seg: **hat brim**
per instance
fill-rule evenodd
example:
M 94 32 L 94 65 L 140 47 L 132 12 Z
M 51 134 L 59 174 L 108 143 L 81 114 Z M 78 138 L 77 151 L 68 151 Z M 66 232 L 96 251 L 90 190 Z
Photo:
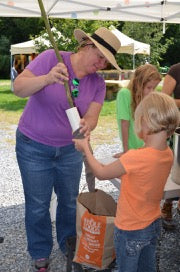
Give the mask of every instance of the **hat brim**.
M 79 29 L 75 29 L 74 32 L 75 39 L 77 40 L 80 45 L 83 41 L 83 40 L 87 38 L 91 40 L 95 45 L 102 53 L 109 62 L 119 71 L 121 71 L 120 67 L 119 67 L 113 54 L 107 49 L 103 46 L 90 36 L 83 31 Z

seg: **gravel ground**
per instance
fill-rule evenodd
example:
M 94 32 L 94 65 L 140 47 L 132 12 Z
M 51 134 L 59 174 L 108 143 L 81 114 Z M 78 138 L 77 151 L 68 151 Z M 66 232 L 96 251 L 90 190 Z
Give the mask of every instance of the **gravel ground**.
M 26 250 L 26 239 L 24 221 L 24 199 L 21 181 L 14 150 L 15 136 L 15 132 L 16 126 L 11 126 L 5 129 L 1 123 L 0 128 L 0 236 L 4 236 L 4 243 L 0 244 L 0 272 L 31 272 L 31 261 Z M 159 272 L 180 272 L 180 216 L 176 211 L 177 201 L 174 201 L 174 207 L 173 211 L 174 215 L 174 219 L 177 225 L 176 230 L 172 232 L 168 232 L 162 231 L 162 238 L 159 244 L 158 250 L 159 264 Z M 53 229 L 54 245 L 51 257 L 51 272 L 66 272 L 66 261 L 58 249 L 58 246 L 55 237 L 55 227 L 53 222 Z M 104 144 L 97 147 L 94 151 L 95 157 L 100 158 L 113 154 L 117 152 L 117 149 L 121 151 L 121 147 L 118 143 L 118 139 L 114 139 L 114 144 Z M 118 191 L 109 181 L 102 182 L 97 180 L 96 185 L 97 188 L 102 189 L 112 195 L 117 201 Z M 87 190 L 83 170 L 80 189 Z

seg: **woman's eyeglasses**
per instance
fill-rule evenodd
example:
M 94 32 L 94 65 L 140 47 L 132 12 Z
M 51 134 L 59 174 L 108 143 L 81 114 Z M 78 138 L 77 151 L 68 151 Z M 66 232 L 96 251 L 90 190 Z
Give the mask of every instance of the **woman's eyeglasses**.
M 72 83 L 75 88 L 70 92 L 72 92 L 72 96 L 75 98 L 77 98 L 79 94 L 78 85 L 79 87 L 79 79 L 78 78 L 74 78 L 73 80 L 72 78 Z

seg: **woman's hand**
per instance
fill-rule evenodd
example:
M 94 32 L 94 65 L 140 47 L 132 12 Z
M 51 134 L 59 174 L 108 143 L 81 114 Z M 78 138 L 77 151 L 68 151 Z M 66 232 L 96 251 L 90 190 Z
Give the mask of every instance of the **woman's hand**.
M 57 83 L 64 84 L 64 81 L 68 81 L 69 79 L 68 71 L 67 68 L 64 63 L 59 63 L 55 66 L 54 66 L 46 76 L 47 85 L 54 84 L 52 83 Z
M 84 137 L 89 137 L 90 136 L 90 132 L 91 130 L 86 120 L 85 119 L 81 119 L 80 122 L 80 133 L 84 135 Z

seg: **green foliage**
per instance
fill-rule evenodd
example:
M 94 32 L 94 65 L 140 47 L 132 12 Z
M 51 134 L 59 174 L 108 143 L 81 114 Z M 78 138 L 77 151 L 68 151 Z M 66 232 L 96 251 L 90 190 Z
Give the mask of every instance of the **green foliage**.
M 172 45 L 173 42 L 171 37 L 165 37 L 163 34 L 162 28 L 162 24 L 156 23 L 149 23 L 129 22 L 125 22 L 123 27 L 122 28 L 122 32 L 132 38 L 138 41 L 150 44 L 151 51 L 150 58 L 150 63 L 155 64 L 153 65 L 159 66 L 159 63 L 162 59 L 162 55 L 165 55 L 169 46 Z M 136 60 L 136 67 L 144 63 L 147 58 L 148 60 L 148 57 L 144 55 L 137 55 L 135 56 Z M 123 62 L 124 65 L 129 65 L 131 59 L 127 59 L 125 63 Z M 122 61 L 124 61 L 123 58 Z
M 8 55 L 0 55 L 0 78 L 7 78 L 11 77 L 9 76 L 10 72 L 10 56 Z
M 171 66 L 172 64 L 179 63 L 180 61 L 180 52 L 179 54 L 180 48 L 180 25 L 178 24 L 166 24 L 166 32 L 163 40 L 167 38 L 166 37 L 170 39 L 171 40 L 171 44 L 169 45 L 167 50 L 165 54 L 162 55 L 161 66 Z
M 68 19 L 51 19 L 50 22 L 51 27 L 56 29 L 63 35 L 59 36 L 58 37 L 58 33 L 53 32 L 56 41 L 58 46 L 59 50 L 68 51 L 74 51 L 78 44 L 73 35 L 74 29 L 81 29 L 88 33 L 92 34 L 96 29 L 102 26 L 108 27 L 113 24 L 115 26 L 119 24 L 117 22 L 107 21 L 86 20 Z M 41 52 L 45 49 L 50 48 L 47 46 L 42 42 L 37 42 L 38 47 L 40 52 Z M 40 33 L 40 35 L 44 35 L 45 31 L 45 30 Z
M 13 44 L 23 42 L 29 40 L 30 36 L 31 35 L 35 35 L 39 33 L 44 27 L 44 23 L 42 19 L 43 18 L 15 18 L 3 17 L 5 18 L 0 18 L 0 33 L 2 33 L 7 36 L 11 44 Z
M 0 78 L 7 78 L 9 77 L 10 69 L 10 64 L 9 47 L 9 39 L 4 35 L 3 34 L 0 38 Z
M 74 51 L 77 45 L 77 43 L 73 35 L 74 29 L 79 28 L 83 30 L 87 33 L 93 33 L 98 27 L 103 26 L 108 27 L 113 25 L 125 34 L 134 39 L 151 45 L 151 53 L 150 62 L 158 67 L 162 66 L 170 66 L 175 63 L 180 62 L 179 46 L 180 42 L 180 28 L 178 24 L 166 24 L 166 31 L 164 35 L 162 29 L 163 27 L 161 23 L 147 23 L 129 22 L 107 21 L 101 21 L 69 19 L 51 19 L 50 22 L 52 27 L 54 27 L 63 34 L 59 38 L 58 33 L 54 32 L 54 36 L 60 50 L 70 51 Z M 7 56 L 10 55 L 10 45 L 13 44 L 23 42 L 41 35 L 46 32 L 43 20 L 42 18 L 11 18 L 1 17 L 0 20 L 0 39 L 0 78 L 9 77 L 9 65 L 10 61 Z M 132 69 L 132 55 L 117 54 L 117 61 L 121 68 L 128 69 Z M 146 59 L 149 60 L 147 56 L 139 54 L 135 56 L 136 63 L 136 67 L 141 64 L 145 63 Z M 40 53 L 48 47 L 42 43 L 38 43 Z

